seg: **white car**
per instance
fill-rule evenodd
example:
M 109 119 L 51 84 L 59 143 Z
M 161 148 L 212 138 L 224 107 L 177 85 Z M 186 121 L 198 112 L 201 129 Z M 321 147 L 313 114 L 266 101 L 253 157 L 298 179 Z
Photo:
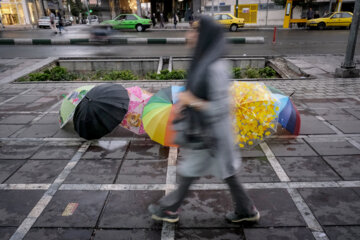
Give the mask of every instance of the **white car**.
M 98 16 L 94 15 L 92 15 L 88 16 L 88 18 L 86 19 L 86 23 L 89 24 L 99 24 L 99 21 Z
M 39 19 L 38 20 L 38 27 L 41 28 L 50 28 L 50 17 L 48 16 L 44 16 Z M 57 16 L 55 19 L 56 26 L 58 26 L 58 25 L 59 20 Z

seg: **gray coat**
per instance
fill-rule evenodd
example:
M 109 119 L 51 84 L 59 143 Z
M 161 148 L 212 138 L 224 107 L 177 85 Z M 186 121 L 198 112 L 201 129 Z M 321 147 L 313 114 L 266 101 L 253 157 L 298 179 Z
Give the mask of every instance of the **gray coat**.
M 213 152 L 208 149 L 203 149 L 197 150 L 185 148 L 180 149 L 184 152 L 184 161 L 180 162 L 178 168 L 179 174 L 186 177 L 198 177 L 208 175 L 212 175 L 222 179 L 227 178 L 236 174 L 241 164 L 241 160 L 239 152 L 235 151 L 233 138 L 234 136 L 231 124 L 229 99 L 229 83 L 230 83 L 227 72 L 228 72 L 229 68 L 226 62 L 219 60 L 210 65 L 208 74 L 209 78 L 208 90 L 210 98 L 206 109 L 202 110 L 213 137 L 217 139 L 217 143 Z

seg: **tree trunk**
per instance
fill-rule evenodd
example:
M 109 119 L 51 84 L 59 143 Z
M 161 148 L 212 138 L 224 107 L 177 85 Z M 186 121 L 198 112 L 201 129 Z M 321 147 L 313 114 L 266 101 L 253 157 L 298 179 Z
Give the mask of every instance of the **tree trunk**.
M 139 0 L 137 0 L 137 15 L 141 17 L 141 1 Z

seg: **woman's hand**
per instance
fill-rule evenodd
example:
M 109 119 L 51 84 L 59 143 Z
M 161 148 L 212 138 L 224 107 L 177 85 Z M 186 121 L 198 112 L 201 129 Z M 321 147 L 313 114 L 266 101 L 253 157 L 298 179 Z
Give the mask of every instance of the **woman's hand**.
M 194 95 L 188 90 L 178 94 L 178 100 L 177 107 L 180 112 L 184 107 L 189 106 L 193 108 L 201 110 L 202 109 L 206 107 L 206 101 L 203 100 L 199 98 Z

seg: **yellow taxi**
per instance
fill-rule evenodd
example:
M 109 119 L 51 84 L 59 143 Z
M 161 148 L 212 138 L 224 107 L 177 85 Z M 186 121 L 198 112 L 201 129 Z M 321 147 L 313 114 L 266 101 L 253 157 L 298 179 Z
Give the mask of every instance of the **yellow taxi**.
M 311 28 L 315 28 L 315 27 L 321 30 L 322 30 L 328 27 L 346 27 L 350 28 L 352 21 L 353 14 L 350 12 L 333 12 L 327 14 L 320 18 L 313 19 L 307 20 L 306 25 L 307 27 Z
M 237 18 L 231 14 L 227 13 L 218 13 L 214 15 L 214 19 L 230 31 L 238 31 L 236 30 L 240 27 L 244 27 L 245 23 L 243 18 Z

